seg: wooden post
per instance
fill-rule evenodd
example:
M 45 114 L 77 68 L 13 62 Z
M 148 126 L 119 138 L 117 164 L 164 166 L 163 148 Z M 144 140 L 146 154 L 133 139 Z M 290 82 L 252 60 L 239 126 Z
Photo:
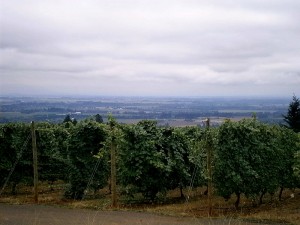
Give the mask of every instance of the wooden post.
M 33 164 L 34 182 L 34 199 L 35 203 L 38 203 L 38 167 L 37 152 L 36 137 L 34 121 L 32 121 L 31 124 L 31 128 L 32 142 L 33 160 Z
M 112 202 L 112 207 L 116 207 L 117 206 L 116 187 L 116 147 L 115 143 L 111 143 L 111 184 Z
M 111 137 L 111 190 L 112 196 L 111 194 L 112 207 L 116 207 L 117 205 L 117 201 L 116 184 L 116 147 L 114 133 L 114 126 L 113 121 L 110 121 Z
M 208 198 L 208 215 L 211 216 L 212 214 L 212 167 L 211 163 L 212 159 L 212 147 L 210 141 L 211 143 L 211 137 L 209 136 L 207 136 L 207 141 L 206 145 L 207 153 L 207 162 L 208 180 L 208 194 L 207 192 Z M 209 133 L 210 124 L 210 120 L 208 117 L 206 121 L 207 135 L 211 135 Z

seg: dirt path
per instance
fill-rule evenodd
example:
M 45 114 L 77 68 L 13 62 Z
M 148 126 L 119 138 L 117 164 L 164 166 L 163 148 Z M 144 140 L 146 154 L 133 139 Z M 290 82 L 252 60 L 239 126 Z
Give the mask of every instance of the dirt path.
M 100 211 L 77 209 L 69 209 L 49 206 L 35 205 L 12 205 L 0 204 L 0 225 L 136 225 L 197 225 L 201 224 L 214 225 L 221 225 L 225 224 L 236 225 L 251 225 L 251 223 L 243 222 L 238 220 L 208 219 L 204 219 L 163 216 L 147 213 L 116 211 Z

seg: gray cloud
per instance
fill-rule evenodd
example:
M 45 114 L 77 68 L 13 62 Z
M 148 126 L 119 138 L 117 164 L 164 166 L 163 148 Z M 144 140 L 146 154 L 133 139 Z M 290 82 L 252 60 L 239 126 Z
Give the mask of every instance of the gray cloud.
M 7 1 L 1 0 L 0 30 L 1 34 L 0 64 L 1 94 L 19 93 L 24 94 L 69 94 L 130 95 L 222 95 L 289 95 L 299 92 L 300 80 L 300 45 L 298 40 L 300 35 L 300 3 L 296 0 L 281 1 L 277 0 L 258 1 L 226 0 L 222 1 L 176 0 L 153 1 L 123 0 L 52 1 L 14 0 Z

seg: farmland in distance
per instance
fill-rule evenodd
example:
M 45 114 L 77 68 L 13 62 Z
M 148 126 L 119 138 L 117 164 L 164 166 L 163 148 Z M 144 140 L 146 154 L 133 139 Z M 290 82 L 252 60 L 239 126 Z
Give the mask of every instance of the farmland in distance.
M 256 97 L 254 98 L 246 97 L 150 97 L 0 97 L 0 123 L 15 122 L 46 121 L 60 124 L 68 113 L 73 118 L 80 120 L 99 114 L 106 120 L 108 115 L 111 114 L 121 123 L 136 123 L 142 119 L 157 120 L 160 125 L 179 126 L 192 126 L 196 125 L 200 126 L 204 125 L 203 120 L 208 117 L 211 118 L 213 126 L 221 123 L 226 119 L 237 120 L 255 115 L 260 121 L 273 124 L 278 124 L 282 123 L 282 114 L 286 114 L 290 99 L 286 98 L 276 98 Z

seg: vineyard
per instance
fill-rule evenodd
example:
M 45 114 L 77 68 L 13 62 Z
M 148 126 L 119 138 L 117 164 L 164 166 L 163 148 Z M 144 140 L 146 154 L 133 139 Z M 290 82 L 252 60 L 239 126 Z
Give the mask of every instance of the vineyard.
M 106 123 L 100 122 L 93 117 L 75 123 L 67 122 L 59 124 L 43 123 L 36 123 L 35 130 L 38 154 L 38 170 L 40 182 L 47 182 L 51 185 L 57 183 L 63 184 L 64 199 L 81 200 L 88 197 L 97 196 L 99 190 L 111 187 L 111 148 L 115 146 L 116 158 L 116 179 L 118 196 L 128 202 L 135 200 L 140 195 L 145 203 L 161 202 L 169 191 L 176 189 L 180 190 L 182 197 L 187 197 L 185 191 L 190 188 L 205 187 L 211 182 L 214 190 L 213 196 L 222 197 L 226 200 L 234 198 L 235 209 L 239 209 L 241 197 L 251 200 L 254 205 L 262 204 L 266 194 L 280 200 L 285 189 L 294 190 L 300 187 L 300 135 L 291 130 L 277 125 L 269 125 L 262 123 L 255 118 L 234 122 L 227 120 L 219 127 L 210 128 L 190 127 L 178 127 L 158 126 L 155 121 L 145 120 L 141 121 L 136 124 L 120 124 L 112 118 Z M 9 123 L 0 125 L 0 182 L 1 188 L 0 197 L 18 194 L 18 186 L 33 186 L 32 148 L 31 125 L 23 123 Z M 211 168 L 208 167 L 208 150 L 211 155 L 210 160 Z

